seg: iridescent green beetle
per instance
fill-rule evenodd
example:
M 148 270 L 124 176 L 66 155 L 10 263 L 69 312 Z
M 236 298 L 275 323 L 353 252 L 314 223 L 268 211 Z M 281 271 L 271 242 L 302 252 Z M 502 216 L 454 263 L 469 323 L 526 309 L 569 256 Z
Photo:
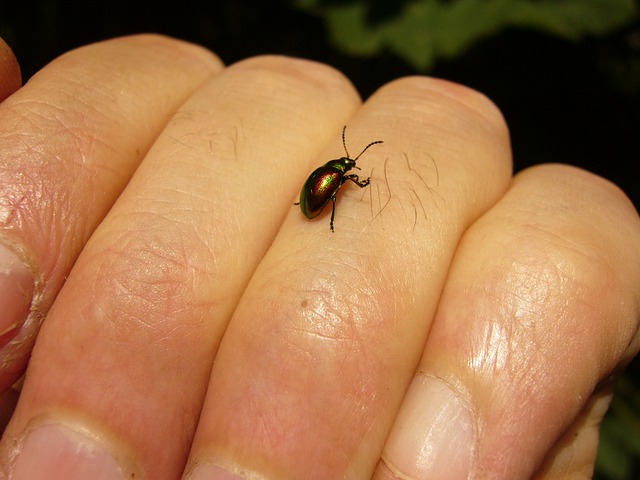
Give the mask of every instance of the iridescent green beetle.
M 361 181 L 357 174 L 346 174 L 352 169 L 360 169 L 355 163 L 365 151 L 373 145 L 383 143 L 381 140 L 370 142 L 355 159 L 350 158 L 346 145 L 345 137 L 346 125 L 342 132 L 342 141 L 346 156 L 328 162 L 314 171 L 308 178 L 301 189 L 300 201 L 294 204 L 299 205 L 303 214 L 309 219 L 313 219 L 321 213 L 329 201 L 333 201 L 330 225 L 330 230 L 334 231 L 334 222 L 336 199 L 336 195 L 341 186 L 349 179 L 361 188 L 366 187 L 370 182 L 370 178 Z

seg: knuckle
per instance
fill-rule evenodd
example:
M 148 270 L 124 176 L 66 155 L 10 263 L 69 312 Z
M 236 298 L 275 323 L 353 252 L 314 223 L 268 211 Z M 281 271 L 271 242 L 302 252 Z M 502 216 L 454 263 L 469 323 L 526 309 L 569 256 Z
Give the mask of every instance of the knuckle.
M 210 306 L 210 299 L 203 295 L 202 283 L 209 281 L 214 268 L 210 250 L 204 242 L 199 241 L 192 229 L 156 215 L 150 217 L 147 213 L 138 219 L 143 228 L 110 231 L 104 247 L 93 252 L 89 260 L 90 265 L 87 270 L 94 280 L 92 292 L 98 310 L 103 312 L 129 336 L 137 330 L 146 343 L 161 341 L 169 337 L 184 334 L 184 328 L 188 323 L 202 318 Z

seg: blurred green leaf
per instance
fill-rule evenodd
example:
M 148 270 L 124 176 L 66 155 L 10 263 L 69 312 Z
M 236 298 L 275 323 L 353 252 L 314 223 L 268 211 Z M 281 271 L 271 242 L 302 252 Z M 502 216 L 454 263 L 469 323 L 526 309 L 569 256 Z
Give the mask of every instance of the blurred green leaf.
M 437 58 L 457 56 L 478 40 L 495 34 L 507 27 L 521 27 L 533 29 L 572 40 L 577 40 L 588 35 L 602 35 L 622 26 L 633 20 L 637 10 L 635 0 L 416 0 L 404 2 L 395 14 L 379 21 L 372 21 L 372 2 L 363 0 L 344 1 L 340 2 L 321 0 L 297 0 L 297 7 L 311 12 L 322 17 L 326 24 L 331 42 L 344 53 L 360 56 L 372 56 L 387 48 L 420 70 L 426 70 Z
M 608 413 L 601 425 L 600 440 L 596 468 L 598 478 L 610 480 L 635 480 L 640 467 L 640 388 L 626 372 L 618 380 L 615 391 L 615 395 Z

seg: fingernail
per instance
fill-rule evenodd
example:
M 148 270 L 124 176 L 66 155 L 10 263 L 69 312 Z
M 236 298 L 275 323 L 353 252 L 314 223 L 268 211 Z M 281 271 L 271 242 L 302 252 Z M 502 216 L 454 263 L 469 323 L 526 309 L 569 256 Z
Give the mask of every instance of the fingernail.
M 215 465 L 204 464 L 197 467 L 189 477 L 188 476 L 189 480 L 242 480 L 242 477 L 239 476 L 221 468 Z
M 26 319 L 29 312 L 34 291 L 34 280 L 32 274 L 13 252 L 4 246 L 0 244 L 0 347 L 4 346 L 15 336 Z
M 467 479 L 470 473 L 475 445 L 475 432 L 473 416 L 463 400 L 457 395 L 448 384 L 434 377 L 423 375 L 416 375 L 406 395 L 384 449 L 382 459 L 385 468 L 380 468 L 380 478 L 390 478 L 387 469 L 399 478 L 446 478 L 452 480 Z
M 30 480 L 55 479 L 78 480 L 82 479 L 103 480 L 124 480 L 124 474 L 112 456 L 100 445 L 94 440 L 82 434 L 65 427 L 58 425 L 49 424 L 40 426 L 30 432 L 15 463 L 11 480 Z

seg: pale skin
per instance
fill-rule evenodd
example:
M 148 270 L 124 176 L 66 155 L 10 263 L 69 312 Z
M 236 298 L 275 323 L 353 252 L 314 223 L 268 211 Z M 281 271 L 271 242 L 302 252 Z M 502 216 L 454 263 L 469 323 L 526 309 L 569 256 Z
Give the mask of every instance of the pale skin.
M 589 478 L 593 470 L 600 421 L 612 396 L 612 378 L 637 354 L 640 304 L 640 220 L 631 203 L 615 185 L 586 171 L 562 165 L 542 165 L 513 176 L 508 131 L 500 112 L 486 97 L 463 86 L 424 77 L 403 78 L 384 86 L 363 104 L 346 77 L 326 65 L 284 57 L 257 57 L 226 67 L 213 54 L 197 46 L 162 37 L 140 36 L 116 39 L 76 50 L 52 62 L 21 89 L 17 64 L 3 44 L 0 53 L 0 237 L 6 265 L 2 301 L 15 313 L 0 339 L 0 385 L 7 393 L 28 366 L 20 398 L 0 443 L 0 478 L 95 478 L 179 479 L 184 478 L 354 479 L 487 478 Z M 309 172 L 342 154 L 341 131 L 345 124 L 349 151 L 359 151 L 373 140 L 383 140 L 357 161 L 371 183 L 365 190 L 346 183 L 338 194 L 334 234 L 329 231 L 330 207 L 311 222 L 293 205 Z

